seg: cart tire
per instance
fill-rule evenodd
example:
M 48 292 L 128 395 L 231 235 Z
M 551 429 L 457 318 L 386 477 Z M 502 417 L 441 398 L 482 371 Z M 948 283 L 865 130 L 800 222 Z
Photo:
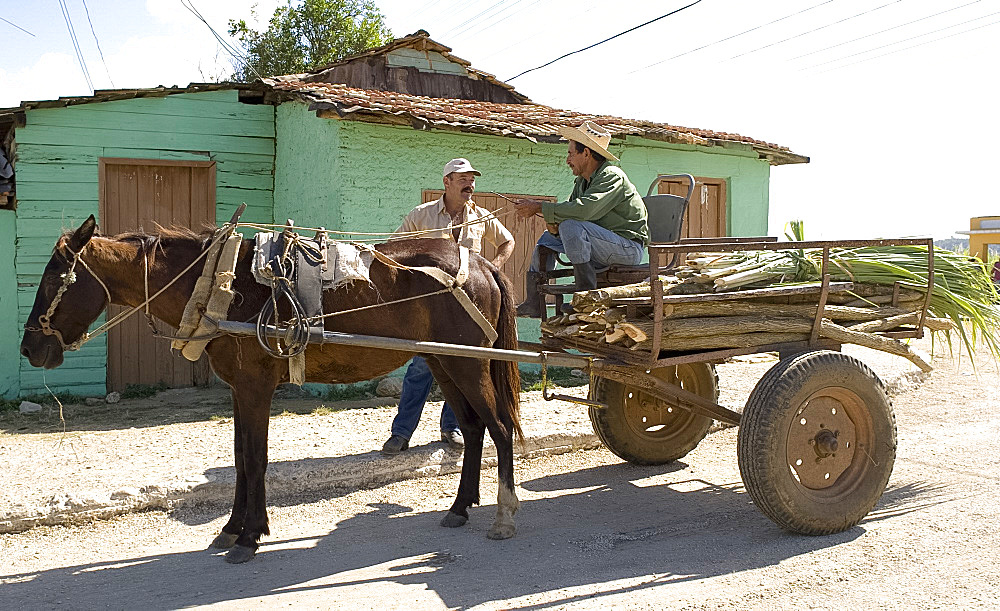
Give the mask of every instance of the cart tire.
M 896 453 L 896 427 L 893 409 L 882 382 L 863 362 L 838 352 L 817 351 L 796 355 L 780 361 L 765 374 L 751 393 L 743 413 L 737 439 L 738 461 L 743 483 L 760 511 L 785 530 L 807 535 L 825 535 L 844 531 L 858 524 L 878 502 L 890 477 Z
M 664 464 L 681 458 L 693 450 L 706 435 L 713 422 L 712 418 L 670 405 L 634 387 L 598 376 L 594 384 L 593 399 L 606 404 L 607 408 L 590 408 L 589 414 L 595 432 L 607 448 L 616 455 L 634 464 L 651 465 Z M 692 363 L 666 367 L 653 371 L 653 375 L 682 387 L 714 402 L 718 401 L 718 378 L 714 365 L 707 363 Z

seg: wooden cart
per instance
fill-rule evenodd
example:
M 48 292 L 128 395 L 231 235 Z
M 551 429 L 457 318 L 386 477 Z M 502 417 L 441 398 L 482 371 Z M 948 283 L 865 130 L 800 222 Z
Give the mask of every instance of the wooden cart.
M 742 480 L 756 506 L 781 527 L 798 533 L 818 535 L 840 532 L 860 523 L 881 497 L 892 470 L 896 447 L 895 417 L 883 383 L 863 362 L 839 352 L 840 343 L 819 337 L 820 325 L 828 295 L 853 289 L 850 282 L 832 283 L 828 271 L 830 248 L 873 246 L 924 245 L 928 248 L 928 286 L 933 286 L 933 247 L 930 239 L 793 242 L 777 243 L 773 238 L 687 239 L 673 244 L 653 244 L 649 248 L 648 276 L 652 295 L 642 303 L 653 306 L 653 349 L 645 354 L 581 339 L 544 338 L 541 344 L 522 343 L 518 351 L 330 332 L 314 332 L 309 343 L 330 343 L 413 352 L 536 363 L 547 366 L 570 366 L 589 371 L 592 382 L 587 399 L 544 393 L 545 398 L 587 404 L 595 432 L 611 451 L 628 461 L 640 464 L 659 464 L 679 459 L 695 448 L 707 434 L 713 420 L 739 426 L 737 451 Z M 810 285 L 755 290 L 773 296 L 809 295 L 818 307 L 809 340 L 710 351 L 668 352 L 659 349 L 664 304 L 697 301 L 744 298 L 755 291 L 690 295 L 664 295 L 660 276 L 677 254 L 702 250 L 723 251 L 781 249 L 823 249 L 822 281 Z M 758 382 L 741 414 L 718 404 L 718 380 L 714 365 L 731 356 L 777 351 L 780 360 Z M 896 338 L 922 338 L 929 299 L 929 290 L 918 322 L 912 330 L 884 334 Z M 255 334 L 252 323 L 218 322 L 220 332 Z M 625 300 L 620 305 L 639 308 L 641 299 Z M 270 328 L 268 333 L 281 334 L 283 330 Z

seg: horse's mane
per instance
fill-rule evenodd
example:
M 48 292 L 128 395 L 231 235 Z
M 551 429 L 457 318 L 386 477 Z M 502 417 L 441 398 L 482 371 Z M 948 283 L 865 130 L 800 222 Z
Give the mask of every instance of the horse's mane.
M 205 248 L 217 229 L 207 225 L 201 232 L 196 232 L 188 228 L 175 226 L 165 227 L 156 224 L 156 231 L 152 233 L 146 233 L 142 231 L 133 231 L 120 233 L 113 236 L 102 235 L 99 231 L 95 233 L 95 237 L 102 237 L 116 241 L 134 243 L 139 248 L 140 252 L 155 253 L 160 246 L 184 242 L 194 242 L 201 249 Z M 76 230 L 66 230 L 56 244 L 62 244 L 69 240 Z

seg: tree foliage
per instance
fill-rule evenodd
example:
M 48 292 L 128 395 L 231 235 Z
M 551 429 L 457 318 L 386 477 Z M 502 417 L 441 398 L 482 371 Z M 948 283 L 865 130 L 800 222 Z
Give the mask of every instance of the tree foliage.
M 335 61 L 343 57 L 385 44 L 391 40 L 392 36 L 379 9 L 369 0 L 289 0 L 287 5 L 278 7 L 270 19 L 267 29 L 258 32 L 242 20 L 229 20 L 229 34 L 237 38 L 245 51 L 248 59 L 248 64 L 234 62 L 233 80 L 247 82 L 263 77 L 304 72 Z M 256 18 L 255 8 L 251 14 Z

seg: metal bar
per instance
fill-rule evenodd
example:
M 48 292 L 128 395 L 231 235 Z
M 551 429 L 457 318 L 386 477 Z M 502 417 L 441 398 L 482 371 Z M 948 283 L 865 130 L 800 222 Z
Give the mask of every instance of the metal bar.
M 821 337 L 815 344 L 810 345 L 807 340 L 771 344 L 742 348 L 735 348 L 689 353 L 665 357 L 656 361 L 650 369 L 686 363 L 713 362 L 722 361 L 733 356 L 772 352 L 797 351 L 825 349 L 839 351 L 841 343 Z
M 595 361 L 595 371 L 597 375 L 639 388 L 663 400 L 670 402 L 679 402 L 682 407 L 696 413 L 716 419 L 726 423 L 738 425 L 741 417 L 739 413 L 728 409 L 694 393 L 650 375 L 638 374 L 632 369 L 618 365 L 605 365 Z
M 777 242 L 777 237 L 769 236 L 737 237 L 730 236 L 725 237 L 705 237 L 683 238 L 674 243 L 654 243 L 650 244 L 651 248 L 656 247 L 676 245 L 708 245 L 737 243 L 758 242 Z
M 661 335 L 662 335 L 664 311 L 663 304 L 663 285 L 658 274 L 657 268 L 661 263 L 662 258 L 664 255 L 660 252 L 650 252 L 649 258 L 650 262 L 650 280 L 651 298 L 653 305 L 653 335 L 649 359 L 655 361 L 658 357 L 662 340 Z
M 846 248 L 915 245 L 922 246 L 928 243 L 928 238 L 908 238 L 903 239 L 848 240 L 775 242 L 769 241 L 739 242 L 727 242 L 713 243 L 712 246 L 724 251 L 771 250 L 814 249 L 825 247 Z M 690 252 L 702 249 L 699 244 L 680 243 L 676 244 L 659 244 L 654 247 L 667 253 L 677 252 Z
M 590 357 L 557 352 L 531 352 L 490 348 L 434 342 L 342 333 L 327 331 L 321 332 L 311 330 L 308 343 L 332 344 L 418 353 L 435 354 L 473 358 L 533 363 L 575 367 L 586 367 L 590 361 Z M 256 324 L 231 321 L 218 321 L 218 331 L 236 335 L 256 335 Z M 284 337 L 285 329 L 268 326 L 267 335 L 271 337 Z
M 822 291 L 823 285 L 822 281 L 800 285 L 757 289 L 742 290 L 722 293 L 704 293 L 688 295 L 664 295 L 662 299 L 663 303 L 678 303 L 735 300 L 767 296 L 779 296 L 818 293 Z M 650 297 L 634 297 L 630 298 L 619 298 L 611 300 L 612 305 L 627 305 L 631 304 L 644 305 L 649 305 L 653 302 Z M 853 282 L 829 282 L 828 291 L 834 293 L 840 293 L 853 290 L 854 286 Z
M 823 315 L 829 291 L 830 277 L 828 270 L 830 250 L 828 246 L 823 248 L 823 252 L 821 266 L 821 288 L 818 301 L 818 304 L 810 337 L 810 345 L 815 344 L 819 339 Z
M 932 238 L 927 238 L 925 242 L 927 249 L 928 265 L 927 288 L 924 302 L 919 320 L 917 326 L 919 333 L 918 337 L 923 337 L 924 322 L 929 308 L 934 285 L 934 247 Z

